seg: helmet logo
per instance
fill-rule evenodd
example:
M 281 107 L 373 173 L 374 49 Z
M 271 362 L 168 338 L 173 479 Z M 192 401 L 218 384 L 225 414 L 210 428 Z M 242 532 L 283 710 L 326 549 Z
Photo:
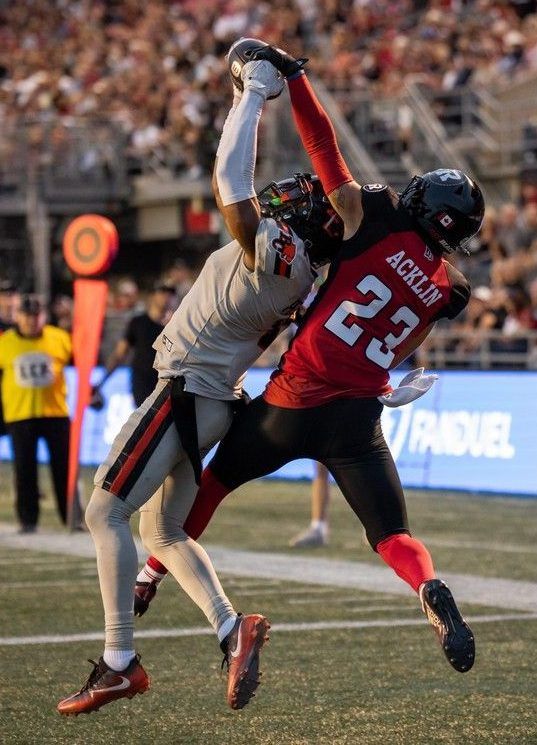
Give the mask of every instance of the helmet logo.
M 461 176 L 459 171 L 452 169 L 437 169 L 436 173 L 442 182 L 447 182 L 452 180 L 459 182 L 461 181 Z
M 231 74 L 234 76 L 239 77 L 241 72 L 242 67 L 241 63 L 238 60 L 234 60 L 231 66 Z
M 272 245 L 275 250 L 283 262 L 289 266 L 291 265 L 296 255 L 297 251 L 296 245 L 293 239 L 293 235 L 284 224 L 278 223 L 280 230 L 280 235 L 272 240 Z
M 441 214 L 438 215 L 438 217 L 439 221 L 443 227 L 448 228 L 452 227 L 454 223 L 452 219 L 449 215 L 445 213 Z

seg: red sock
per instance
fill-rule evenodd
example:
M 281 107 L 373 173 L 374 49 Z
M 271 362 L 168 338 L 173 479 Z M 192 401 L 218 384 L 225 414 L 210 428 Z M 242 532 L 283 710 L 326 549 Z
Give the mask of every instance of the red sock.
M 424 544 L 407 534 L 395 534 L 382 541 L 376 546 L 376 550 L 385 562 L 406 582 L 417 592 L 422 583 L 436 577 L 431 556 Z
M 232 490 L 227 487 L 218 480 L 209 467 L 203 469 L 199 488 L 194 502 L 190 512 L 183 526 L 186 533 L 192 538 L 196 540 L 202 534 L 219 504 Z
M 157 573 L 164 575 L 168 572 L 167 568 L 157 560 L 154 556 L 150 556 L 147 560 L 146 564 Z

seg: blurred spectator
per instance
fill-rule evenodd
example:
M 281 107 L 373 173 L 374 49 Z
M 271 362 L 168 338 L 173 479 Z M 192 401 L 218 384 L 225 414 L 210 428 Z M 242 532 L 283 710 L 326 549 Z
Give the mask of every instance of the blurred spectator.
M 15 321 L 15 315 L 18 309 L 20 302 L 20 294 L 15 285 L 10 280 L 0 280 L 0 333 L 12 327 Z
M 57 295 L 54 299 L 51 305 L 51 324 L 70 333 L 72 331 L 73 309 L 73 299 L 66 295 Z
M 328 514 L 330 499 L 330 494 L 329 473 L 327 467 L 316 461 L 314 465 L 315 472 L 311 488 L 311 517 L 309 527 L 294 536 L 290 541 L 289 545 L 294 548 L 307 548 L 320 547 L 328 544 L 329 532 Z
M 502 250 L 503 255 L 512 255 L 518 250 L 518 224 L 519 210 L 516 204 L 512 203 L 507 203 L 502 205 L 499 209 L 496 231 L 496 235 Z
M 193 285 L 197 275 L 184 259 L 176 259 L 171 268 L 167 271 L 165 279 L 166 283 L 175 287 L 177 300 L 177 305 L 182 301 Z
M 533 203 L 528 203 L 523 208 L 517 221 L 517 235 L 516 233 L 517 248 L 522 249 L 528 249 L 537 237 L 537 204 Z
M 153 364 L 155 353 L 152 347 L 153 343 L 168 321 L 178 304 L 176 291 L 174 286 L 158 282 L 148 298 L 147 308 L 143 313 L 133 316 L 129 322 L 122 338 L 118 340 L 114 349 L 106 362 L 106 374 L 99 386 L 109 377 L 118 366 L 125 364 L 129 361 L 131 372 L 131 388 L 136 407 L 140 406 L 150 393 L 154 390 L 158 376 Z
M 122 337 L 127 326 L 132 317 L 138 313 L 143 313 L 145 309 L 139 297 L 139 289 L 137 284 L 132 278 L 123 278 L 118 281 L 116 285 L 109 288 L 108 305 L 105 318 L 100 350 L 100 359 L 104 361 L 109 358 L 117 343 Z

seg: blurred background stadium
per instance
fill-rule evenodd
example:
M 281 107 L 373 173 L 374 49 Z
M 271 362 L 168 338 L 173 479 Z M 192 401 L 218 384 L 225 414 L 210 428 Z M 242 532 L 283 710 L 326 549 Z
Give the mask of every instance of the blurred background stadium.
M 495 492 L 497 496 L 537 494 L 536 440 L 537 326 L 537 3 L 533 0 L 90 0 L 0 0 L 0 325 L 8 328 L 22 292 L 37 292 L 47 300 L 51 322 L 71 330 L 72 278 L 62 256 L 62 239 L 68 223 L 78 214 L 95 212 L 109 217 L 118 228 L 122 247 L 109 276 L 110 292 L 100 356 L 103 363 L 157 280 L 176 285 L 179 299 L 187 292 L 208 254 L 227 240 L 210 190 L 210 175 L 221 128 L 232 98 L 224 54 L 238 36 L 256 36 L 310 58 L 309 71 L 352 171 L 362 183 L 383 181 L 400 188 L 416 173 L 442 166 L 461 168 L 477 177 L 487 196 L 486 222 L 469 255 L 455 259 L 475 290 L 464 317 L 433 334 L 417 360 L 426 367 L 447 370 L 425 407 L 386 422 L 406 485 L 463 489 L 464 494 L 417 492 L 410 496 L 410 513 L 445 570 L 508 579 L 517 592 L 531 594 L 537 612 L 535 501 L 478 497 L 475 492 Z M 163 727 L 159 731 L 142 703 L 119 705 L 79 731 L 67 723 L 51 725 L 54 700 L 64 692 L 57 674 L 79 658 L 82 642 L 61 647 L 0 645 L 7 675 L 0 712 L 10 742 L 85 742 L 94 735 L 107 736 L 125 715 L 123 734 L 132 742 L 199 742 L 328 743 L 363 742 L 537 743 L 529 695 L 535 688 L 527 662 L 535 655 L 535 619 L 522 622 L 529 607 L 515 609 L 521 619 L 507 641 L 507 621 L 480 626 L 484 662 L 471 682 L 435 677 L 442 664 L 425 630 L 404 629 L 400 646 L 383 626 L 409 610 L 388 596 L 355 590 L 355 605 L 364 604 L 366 617 L 383 621 L 356 641 L 350 631 L 313 633 L 314 652 L 298 634 L 283 638 L 287 647 L 296 642 L 291 658 L 275 648 L 266 699 L 234 725 L 214 691 L 205 699 L 203 664 L 213 664 L 204 638 L 145 642 L 154 659 L 161 655 L 167 689 L 154 708 Z M 14 547 L 29 551 L 17 569 L 3 626 L 2 635 L 84 632 L 100 627 L 97 585 L 90 564 L 77 558 L 51 569 L 42 547 L 19 543 L 7 532 L 2 541 L 1 556 L 9 561 Z M 244 488 L 235 507 L 225 507 L 209 541 L 251 549 L 285 551 L 287 537 L 308 518 L 308 487 L 274 484 Z M 277 621 L 354 618 L 346 600 L 276 579 L 236 586 L 238 596 L 271 611 Z M 259 145 L 257 186 L 310 166 L 297 140 L 286 95 L 265 107 Z M 107 408 L 100 414 L 90 412 L 82 463 L 94 463 L 131 405 L 122 373 L 105 393 Z M 360 544 L 359 530 L 347 524 L 345 506 L 335 501 L 331 544 L 322 556 L 375 562 Z M 192 609 L 178 608 L 171 583 L 164 589 L 159 627 L 202 623 Z M 0 507 L 4 528 L 13 518 L 8 470 L 1 472 Z M 47 692 L 33 679 L 30 692 L 15 702 L 13 695 L 36 665 L 46 672 Z M 284 335 L 259 362 L 263 369 L 274 365 L 289 340 Z M 303 717 L 286 708 L 298 688 Z M 53 514 L 44 510 L 43 529 L 58 528 Z M 290 605 L 285 598 L 307 595 L 311 605 Z M 440 697 L 451 723 L 447 728 L 436 708 Z M 37 722 L 35 736 L 21 724 L 29 715 Z M 230 525 L 244 526 L 240 539 L 230 539 Z M 0 456 L 9 458 L 7 438 L 0 439 Z M 170 652 L 179 661 L 180 673 L 167 663 Z M 177 713 L 177 690 L 183 699 L 183 721 Z M 287 476 L 308 476 L 306 465 Z M 492 615 L 506 605 L 485 604 Z M 38 589 L 47 575 L 46 600 Z M 470 603 L 468 610 L 483 614 L 484 608 Z M 192 648 L 197 659 L 182 664 Z
M 400 188 L 413 174 L 446 164 L 472 172 L 486 190 L 488 207 L 485 227 L 461 266 L 478 291 L 463 321 L 436 336 L 427 352 L 429 366 L 535 368 L 535 330 L 537 326 L 537 21 L 534 2 L 426 0 L 367 1 L 253 0 L 58 2 L 47 0 L 0 3 L 0 258 L 4 288 L 32 289 L 48 296 L 65 324 L 71 280 L 61 254 L 61 240 L 68 220 L 85 211 L 108 215 L 120 230 L 122 250 L 113 270 L 110 316 L 127 315 L 151 282 L 181 258 L 184 286 L 221 239 L 221 225 L 211 197 L 209 178 L 220 131 L 231 99 L 224 55 L 231 42 L 241 35 L 256 35 L 306 57 L 351 168 L 365 182 L 388 182 Z M 295 135 L 286 99 L 267 107 L 260 143 L 259 185 L 308 166 Z M 1 293 L 0 315 L 8 302 Z

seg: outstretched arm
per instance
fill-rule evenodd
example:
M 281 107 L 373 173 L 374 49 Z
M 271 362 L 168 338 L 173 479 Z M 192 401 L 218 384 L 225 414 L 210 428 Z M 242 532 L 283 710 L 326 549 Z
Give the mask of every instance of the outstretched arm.
M 265 61 L 254 61 L 244 65 L 242 72 L 244 84 L 244 92 L 240 100 L 234 99 L 234 105 L 225 123 L 218 150 L 213 176 L 213 188 L 217 204 L 231 235 L 240 243 L 245 253 L 245 264 L 252 270 L 255 265 L 255 239 L 260 219 L 260 210 L 254 187 L 254 172 L 257 149 L 257 131 L 259 121 L 266 98 L 276 92 L 283 84 L 272 65 Z
M 304 72 L 302 70 L 298 75 L 288 81 L 293 114 L 297 130 L 314 168 L 332 205 L 344 221 L 346 238 L 355 233 L 363 217 L 361 198 L 361 187 L 353 178 L 339 149 L 333 125 L 318 99 Z
M 295 123 L 305 149 L 311 159 L 314 172 L 318 175 L 332 205 L 344 221 L 345 227 L 345 238 L 354 235 L 362 219 L 361 187 L 353 178 L 339 149 L 333 125 L 318 99 L 302 68 L 305 60 L 296 60 L 284 52 L 273 47 L 258 49 L 254 56 L 258 59 L 268 59 L 287 78 Z

